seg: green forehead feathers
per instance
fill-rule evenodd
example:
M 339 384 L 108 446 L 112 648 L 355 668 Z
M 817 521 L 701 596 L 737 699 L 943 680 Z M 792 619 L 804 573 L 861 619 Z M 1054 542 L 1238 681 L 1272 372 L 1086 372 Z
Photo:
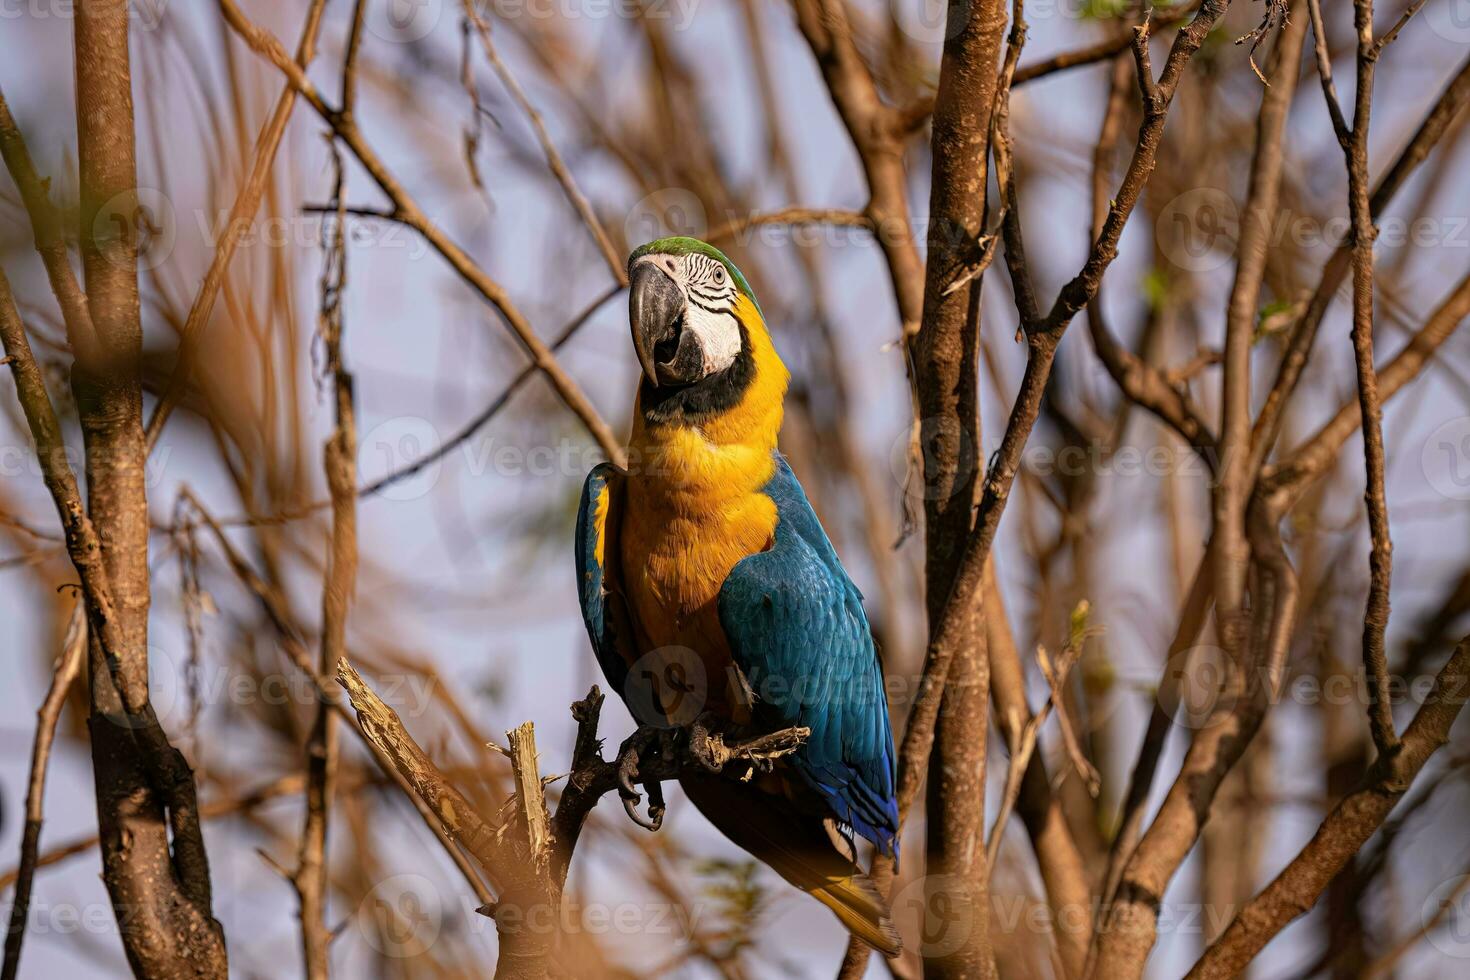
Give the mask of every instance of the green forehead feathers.
M 653 254 L 684 255 L 697 253 L 717 261 L 723 265 L 740 291 L 754 303 L 759 311 L 759 304 L 750 286 L 740 271 L 720 250 L 705 242 L 691 237 L 673 236 L 652 241 L 636 249 L 629 257 L 628 265 L 630 270 L 635 262 L 644 255 Z

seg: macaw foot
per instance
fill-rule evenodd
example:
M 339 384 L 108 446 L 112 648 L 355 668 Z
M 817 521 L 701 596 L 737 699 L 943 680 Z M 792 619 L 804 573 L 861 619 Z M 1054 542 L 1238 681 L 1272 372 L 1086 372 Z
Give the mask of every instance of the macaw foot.
M 724 762 L 717 756 L 712 736 L 712 729 L 718 730 L 722 728 L 724 722 L 708 712 L 699 715 L 689 728 L 689 754 L 703 767 L 711 772 L 721 772 Z
M 803 727 L 794 727 L 773 732 L 761 732 L 745 726 L 731 724 L 716 715 L 706 713 L 700 715 L 688 729 L 688 755 L 710 772 L 723 773 L 749 782 L 757 773 L 771 772 L 777 760 L 795 751 L 810 734 L 810 730 Z
M 642 799 L 634 784 L 639 778 L 642 759 L 668 753 L 672 745 L 674 730 L 641 725 L 619 748 L 617 766 L 617 780 L 620 796 L 627 814 L 638 825 L 653 832 L 660 829 L 666 806 L 660 782 L 657 778 L 643 780 L 648 796 L 648 820 L 642 818 L 637 808 Z

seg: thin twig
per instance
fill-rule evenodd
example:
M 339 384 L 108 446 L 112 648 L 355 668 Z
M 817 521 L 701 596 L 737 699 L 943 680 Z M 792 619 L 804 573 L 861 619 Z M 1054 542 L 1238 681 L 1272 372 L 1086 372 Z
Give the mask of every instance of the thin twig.
M 1347 439 L 1362 425 L 1361 402 L 1355 397 L 1342 405 L 1332 418 L 1284 459 L 1263 471 L 1261 493 L 1269 495 L 1284 491 L 1297 500 L 1312 481 L 1328 471 Z M 1377 371 L 1380 399 L 1391 398 L 1417 377 L 1441 347 L 1470 316 L 1470 271 L 1467 271 L 1427 318 L 1424 325 L 1390 361 Z
M 1372 44 L 1370 55 L 1376 59 L 1388 45 L 1394 42 L 1402 30 L 1407 24 L 1424 6 L 1427 0 L 1412 0 L 1403 10 L 1398 18 L 1389 30 L 1382 35 Z
M 1278 438 L 1284 423 L 1286 408 L 1300 380 L 1325 315 L 1350 267 L 1350 241 L 1341 242 L 1326 264 L 1307 307 L 1293 328 L 1271 389 L 1267 395 L 1253 426 L 1251 464 L 1252 472 L 1259 474 Z M 1453 122 L 1470 99 L 1470 57 L 1466 57 L 1427 111 L 1415 132 L 1374 188 L 1370 203 L 1373 217 L 1381 215 L 1409 179 L 1451 128 Z
M 1353 304 L 1352 341 L 1355 359 L 1362 423 L 1366 477 L 1365 500 L 1372 544 L 1370 556 L 1370 584 L 1363 624 L 1362 655 L 1370 686 L 1369 718 L 1374 744 L 1381 755 L 1393 754 L 1399 744 L 1394 725 L 1385 645 L 1392 566 L 1392 549 L 1385 486 L 1386 452 L 1383 439 L 1380 396 L 1374 358 L 1373 244 L 1377 236 L 1370 199 L 1368 140 L 1377 52 L 1373 37 L 1373 5 L 1371 0 L 1355 0 L 1354 8 L 1358 42 L 1358 71 L 1351 136 L 1346 150 L 1352 230 Z
M 529 100 L 515 77 L 500 57 L 492 41 L 490 27 L 476 8 L 476 0 L 462 0 L 465 16 L 475 29 L 486 57 L 497 75 L 533 128 L 550 170 L 599 249 L 616 283 L 627 286 L 627 275 L 624 263 L 613 247 L 607 233 L 589 201 L 579 187 L 551 138 L 540 113 Z
M 1108 60 L 1130 49 L 1134 43 L 1134 33 L 1131 28 L 1120 32 L 1112 37 L 1078 49 L 1064 52 L 1040 62 L 1018 67 L 1014 77 L 1013 85 L 1023 85 L 1059 72 Z M 1176 8 L 1153 12 L 1150 20 L 1154 30 L 1166 29 L 1181 23 L 1193 14 L 1197 4 L 1184 4 Z
M 1440 897 L 1434 913 L 1423 920 L 1421 925 L 1394 943 L 1391 949 L 1367 965 L 1360 974 L 1361 980 L 1375 980 L 1380 977 L 1391 976 L 1395 966 L 1425 938 L 1437 930 L 1453 914 L 1458 914 L 1461 908 L 1460 902 L 1470 888 L 1470 869 L 1466 869 L 1449 893 Z
M 325 252 L 321 284 L 320 332 L 325 350 L 325 370 L 332 383 L 336 427 L 325 446 L 323 464 L 332 503 L 332 527 L 322 594 L 322 630 L 317 673 L 325 676 L 338 661 L 345 661 L 347 618 L 355 589 L 358 562 L 356 496 L 354 481 L 357 441 L 353 377 L 346 367 L 343 346 L 344 325 L 342 303 L 347 280 L 342 161 L 334 146 L 332 156 L 335 172 L 333 198 L 339 208 Z M 328 702 L 318 698 L 306 747 L 308 781 L 305 818 L 296 871 L 291 879 L 299 895 L 305 968 L 309 980 L 326 980 L 329 970 L 330 933 L 325 921 L 327 890 L 327 831 L 336 775 L 337 734 Z M 344 67 L 344 92 L 351 89 L 352 62 Z M 353 30 L 361 30 L 360 0 Z
M 4 963 L 0 978 L 14 980 L 17 976 L 22 945 L 29 917 L 30 898 L 38 859 L 38 848 L 44 813 L 44 793 L 51 751 L 59 718 L 70 688 L 80 673 L 86 647 L 87 631 L 84 605 L 78 601 L 69 620 L 64 648 L 56 663 L 49 689 L 38 712 L 35 740 L 33 744 L 26 800 L 26 819 L 23 831 L 8 933 L 5 940 Z
M 392 202 L 397 218 L 415 230 L 448 262 L 455 272 L 496 310 L 538 370 L 544 375 L 563 403 L 576 415 L 610 460 L 621 466 L 626 464 L 626 454 L 620 441 L 577 383 L 567 374 L 504 289 L 437 225 L 431 221 L 364 138 L 353 117 L 329 106 L 301 67 L 287 55 L 277 38 L 245 17 L 234 0 L 219 0 L 220 9 L 232 28 L 258 53 L 277 67 L 359 161 L 382 192 Z
M 352 719 L 350 711 L 330 685 L 330 681 L 316 671 L 311 657 L 284 599 L 259 576 L 235 547 L 219 523 L 213 518 L 194 494 L 186 487 L 180 491 L 205 526 L 209 528 L 235 576 L 258 601 L 275 631 L 282 648 L 292 663 L 311 683 L 315 698 L 330 704 L 333 710 L 350 723 Z M 419 797 L 410 792 L 389 758 L 370 742 L 366 742 L 381 770 L 400 786 L 461 874 L 483 904 L 492 901 L 492 896 L 481 877 L 470 864 L 461 850 L 446 833 L 437 816 Z M 361 731 L 355 724 L 350 730 Z
M 1215 435 L 1199 408 L 1185 391 L 1143 357 L 1135 354 L 1116 340 L 1107 320 L 1100 287 L 1086 307 L 1088 327 L 1094 350 L 1124 397 L 1154 414 L 1176 431 L 1212 470 L 1216 465 Z M 1108 207 L 1110 191 L 1108 165 L 1117 148 L 1131 87 L 1128 83 L 1128 65 L 1120 59 L 1115 66 L 1110 94 L 1093 154 L 1091 188 L 1093 219 L 1091 234 L 1095 237 L 1101 233 Z
M 0 93 L 0 153 L 20 193 L 31 223 L 36 249 L 42 260 L 52 291 L 58 302 L 69 339 L 80 355 L 96 356 L 98 344 L 86 296 L 83 292 L 70 261 L 60 210 L 50 200 L 48 180 L 40 176 L 2 91 Z
M 146 426 L 147 444 L 150 450 L 155 446 L 170 415 L 185 393 L 200 337 L 209 319 L 237 248 L 248 233 L 268 184 L 275 159 L 297 99 L 297 90 L 287 83 L 282 89 L 272 113 L 257 136 L 250 170 L 235 200 L 229 219 L 181 332 L 173 370 Z M 314 0 L 307 14 L 296 56 L 296 63 L 304 70 L 313 60 L 326 0 Z
M 987 854 L 986 874 L 993 874 L 1006 824 L 1020 794 L 1022 780 L 1036 746 L 1040 730 L 1053 710 L 1057 709 L 1059 721 L 1066 713 L 1062 701 L 1065 682 L 1080 653 L 1080 649 L 1069 645 L 1053 666 L 1046 657 L 1044 649 L 1038 648 L 1038 660 L 1048 681 L 1050 692 L 1046 701 L 1032 717 L 1021 724 L 1013 739 L 1005 786 L 1000 805 L 986 846 Z M 1014 724 L 1016 719 L 1007 719 L 1007 724 Z
M 1087 758 L 1068 712 L 1064 709 L 1065 695 L 1063 687 L 1071 663 L 1079 655 L 1080 645 L 1069 645 L 1060 664 L 1053 667 L 1043 648 L 1038 648 L 1038 663 L 1050 690 L 1049 701 L 1063 706 L 1057 713 L 1059 731 L 1062 735 L 1064 748 L 1073 768 L 1081 778 L 1090 798 L 1097 799 L 1101 788 L 1101 778 L 1096 768 Z M 1058 782 L 1063 777 L 1059 773 Z
M 36 540 L 57 543 L 63 542 L 63 536 L 39 528 L 8 513 L 0 512 L 0 525 L 16 530 Z M 9 358 L 5 358 L 4 364 L 10 363 Z
M 538 374 L 539 369 L 533 364 L 526 366 L 478 413 L 439 446 L 372 481 L 359 486 L 356 491 L 359 498 L 370 498 L 436 464 L 458 450 L 500 413 L 517 393 Z M 223 517 L 215 520 L 220 527 L 253 527 L 282 525 L 314 514 L 333 506 L 328 498 L 286 510 L 264 515 Z M 623 287 L 614 285 L 589 303 L 560 333 L 551 344 L 552 352 L 559 351 L 591 318 L 606 303 L 621 292 Z
M 1344 116 L 1333 78 L 1331 58 L 1321 12 L 1320 0 L 1306 0 L 1314 37 L 1314 51 L 1319 79 L 1338 142 L 1345 150 L 1351 138 L 1351 131 Z
M 1330 882 L 1382 824 L 1430 758 L 1448 740 L 1450 731 L 1467 699 L 1467 683 L 1470 679 L 1470 637 L 1465 637 L 1436 677 L 1434 685 L 1404 734 L 1396 755 L 1380 755 L 1359 786 L 1340 801 L 1322 822 L 1312 839 L 1272 882 L 1242 908 L 1225 932 L 1208 948 L 1187 976 L 1194 980 L 1239 976 L 1265 944 L 1296 918 L 1307 912 Z
M 708 241 L 717 242 L 732 239 L 743 245 L 742 233 L 752 228 L 774 226 L 816 226 L 845 227 L 874 231 L 876 225 L 867 213 L 838 209 L 827 209 L 796 207 L 788 207 L 776 211 L 752 214 L 738 219 L 733 219 L 710 230 L 706 235 Z
M 356 94 L 359 70 L 359 60 L 368 0 L 355 0 L 346 46 L 341 77 L 341 106 L 344 113 L 354 112 L 357 103 Z M 305 65 L 305 61 L 299 58 L 299 62 Z

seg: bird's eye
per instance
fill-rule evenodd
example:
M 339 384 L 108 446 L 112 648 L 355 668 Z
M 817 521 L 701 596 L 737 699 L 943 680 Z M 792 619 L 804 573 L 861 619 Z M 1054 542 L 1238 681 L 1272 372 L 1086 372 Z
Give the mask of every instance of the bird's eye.
M 722 267 L 716 267 L 714 271 L 714 279 L 717 284 L 723 284 L 725 281 L 725 273 Z

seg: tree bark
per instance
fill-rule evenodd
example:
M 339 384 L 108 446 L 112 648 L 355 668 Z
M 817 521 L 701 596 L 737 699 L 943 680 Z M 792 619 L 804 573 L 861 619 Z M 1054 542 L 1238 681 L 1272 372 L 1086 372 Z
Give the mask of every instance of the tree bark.
M 962 550 L 970 534 L 978 496 L 981 455 L 978 378 L 981 276 L 946 295 L 946 287 L 974 257 L 985 228 L 990 123 L 1007 12 L 1001 0 L 950 3 L 933 120 L 933 160 L 923 318 L 911 348 L 920 414 L 926 542 L 925 571 L 926 602 L 931 628 L 937 623 L 954 586 Z M 989 664 L 983 626 L 983 601 L 977 601 L 966 617 L 942 699 L 929 765 L 926 795 L 927 906 L 945 905 L 952 934 L 924 938 L 925 973 L 934 977 L 994 976 L 984 839 L 986 750 L 989 714 Z
M 1339 801 L 1304 848 L 1268 886 L 1247 903 L 1222 936 L 1204 954 L 1188 974 L 1189 979 L 1237 977 L 1261 949 L 1293 920 L 1310 910 L 1327 887 L 1383 823 L 1433 754 L 1448 741 L 1450 730 L 1466 702 L 1470 676 L 1470 637 L 1464 638 L 1440 672 L 1430 692 L 1403 735 L 1400 750 L 1395 756 L 1379 756 L 1354 791 Z
M 137 272 L 138 228 L 143 206 L 138 197 L 129 51 L 129 13 L 127 0 L 87 0 L 76 5 L 74 18 L 81 208 L 81 252 L 93 337 L 71 337 L 76 358 L 72 379 L 84 441 L 89 515 L 101 541 L 101 555 L 110 587 L 118 648 L 109 650 L 97 628 L 90 643 L 91 714 L 89 719 L 104 877 L 130 965 L 137 975 L 152 977 L 225 977 L 227 970 L 222 928 L 212 916 L 208 866 L 199 827 L 192 772 L 163 734 L 148 702 L 149 522 L 144 474 L 146 458 L 139 363 L 142 337 Z

